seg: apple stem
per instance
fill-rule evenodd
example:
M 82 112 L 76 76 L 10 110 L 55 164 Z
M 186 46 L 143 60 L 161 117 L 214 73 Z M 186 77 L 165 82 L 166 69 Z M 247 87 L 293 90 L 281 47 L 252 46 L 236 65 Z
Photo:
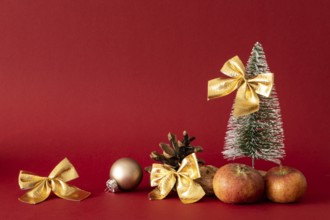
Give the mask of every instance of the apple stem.
M 253 156 L 252 158 L 252 168 L 254 168 L 255 162 L 255 158 Z

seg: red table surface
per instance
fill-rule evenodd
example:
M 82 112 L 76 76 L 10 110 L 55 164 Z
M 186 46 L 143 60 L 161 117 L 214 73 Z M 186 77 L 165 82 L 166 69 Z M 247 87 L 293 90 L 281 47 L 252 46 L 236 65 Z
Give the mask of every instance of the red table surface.
M 148 192 L 152 190 L 145 181 L 136 190 L 131 192 L 111 193 L 103 192 L 105 182 L 94 180 L 98 183 L 98 187 L 92 180 L 88 180 L 74 181 L 75 185 L 86 190 L 90 190 L 93 194 L 88 198 L 80 202 L 73 202 L 60 199 L 53 195 L 46 201 L 37 205 L 29 205 L 18 201 L 17 199 L 22 193 L 16 184 L 16 178 L 13 177 L 11 181 L 6 181 L 1 186 L 2 197 L 1 200 L 1 219 L 77 219 L 112 219 L 116 218 L 123 219 L 197 219 L 205 218 L 210 219 L 321 219 L 328 219 L 330 212 L 329 208 L 330 202 L 330 194 L 328 188 L 330 183 L 329 176 L 324 176 L 306 176 L 309 180 L 308 190 L 303 198 L 300 202 L 291 204 L 277 204 L 264 200 L 256 204 L 244 205 L 240 205 L 226 204 L 214 197 L 204 197 L 199 202 L 192 204 L 182 204 L 174 192 L 165 199 L 160 201 L 152 201 L 148 200 Z M 145 175 L 145 179 L 148 179 L 149 175 Z
M 54 0 L 46 1 L 2 0 L 0 4 L 0 166 L 1 170 L 0 201 L 0 219 L 107 219 L 262 219 L 329 219 L 330 210 L 329 115 L 330 31 L 329 2 L 325 0 L 290 1 L 278 0 L 221 0 L 217 1 L 149 0 L 86 0 L 76 1 Z M 246 64 L 253 45 L 258 41 L 263 45 L 271 72 L 273 72 L 284 124 L 286 156 L 282 163 L 300 169 L 307 177 L 308 189 L 303 199 L 296 204 L 275 204 L 266 201 L 251 205 L 230 205 L 222 203 L 215 198 L 205 198 L 194 204 L 183 206 L 175 194 L 161 201 L 148 201 L 149 175 L 145 173 L 143 182 L 135 192 L 114 194 L 103 192 L 111 164 L 120 157 L 133 157 L 144 167 L 151 165 L 150 151 L 159 150 L 158 143 L 167 142 L 167 133 L 171 131 L 181 136 L 184 129 L 197 138 L 193 144 L 203 146 L 204 151 L 197 156 L 218 167 L 228 163 L 221 155 L 228 120 L 235 94 L 207 102 L 207 81 L 217 77 L 225 77 L 219 70 L 225 61 L 236 55 Z M 81 176 L 71 184 L 92 192 L 91 197 L 81 202 L 70 202 L 53 196 L 43 203 L 36 205 L 23 204 L 16 199 L 25 192 L 18 188 L 17 178 L 20 170 L 27 170 L 45 176 L 65 157 L 69 158 Z M 256 169 L 267 170 L 275 165 L 271 163 L 257 160 Z M 241 159 L 236 161 L 250 164 L 250 159 Z

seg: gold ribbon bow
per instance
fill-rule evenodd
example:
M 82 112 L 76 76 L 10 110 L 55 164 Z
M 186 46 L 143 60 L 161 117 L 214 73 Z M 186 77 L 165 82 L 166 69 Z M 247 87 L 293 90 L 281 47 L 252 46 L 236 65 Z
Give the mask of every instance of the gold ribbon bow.
M 237 55 L 226 62 L 220 71 L 231 78 L 224 79 L 218 78 L 208 81 L 208 99 L 218 98 L 229 94 L 238 88 L 235 100 L 234 109 L 234 115 L 236 117 L 250 114 L 259 110 L 259 99 L 258 94 L 268 97 L 272 89 L 273 85 L 274 78 L 272 73 L 260 73 L 255 77 L 251 79 L 245 79 L 245 68 L 242 62 Z
M 66 157 L 54 168 L 48 177 L 42 177 L 29 172 L 24 171 L 20 171 L 18 182 L 19 181 L 19 187 L 23 190 L 32 189 L 19 198 L 20 201 L 31 204 L 36 204 L 42 202 L 47 199 L 52 190 L 54 194 L 61 198 L 74 201 L 80 201 L 87 198 L 91 193 L 65 183 L 69 181 L 75 179 L 79 177 L 77 172 L 73 166 Z
M 160 200 L 166 197 L 170 193 L 176 183 L 176 189 L 178 194 L 181 201 L 186 204 L 195 202 L 201 199 L 205 194 L 204 189 L 197 183 L 193 180 L 201 177 L 199 170 L 197 159 L 194 152 L 183 159 L 182 163 L 177 172 L 171 166 L 163 164 L 153 164 L 151 172 L 151 186 L 158 186 L 153 191 L 149 193 L 149 199 L 154 200 Z

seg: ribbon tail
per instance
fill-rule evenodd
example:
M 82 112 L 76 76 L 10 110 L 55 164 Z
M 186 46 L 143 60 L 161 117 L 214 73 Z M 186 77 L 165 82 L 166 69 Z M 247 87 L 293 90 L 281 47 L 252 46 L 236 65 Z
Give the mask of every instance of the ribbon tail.
M 185 176 L 179 175 L 178 176 L 177 190 L 180 200 L 183 202 L 181 203 L 188 204 L 193 203 L 199 201 L 205 194 L 205 193 L 202 187 L 197 183 L 193 180 Z
M 150 200 L 159 200 L 163 199 L 170 193 L 174 186 L 176 181 L 176 179 L 173 173 L 170 174 L 164 177 L 159 181 L 158 186 L 149 193 L 148 196 Z
M 158 187 L 157 187 L 154 189 L 148 194 L 149 200 L 161 200 L 165 198 L 170 192 L 171 190 L 165 192 L 167 193 L 162 193 L 162 190 Z
M 87 191 L 80 189 L 77 187 L 71 186 L 72 193 L 67 195 L 64 195 L 56 191 L 54 191 L 54 194 L 61 198 L 72 201 L 81 201 L 85 199 L 90 196 L 91 193 Z
M 45 181 L 41 181 L 40 184 L 20 197 L 19 196 L 19 201 L 24 202 L 30 204 L 36 204 L 42 202 L 48 198 L 51 192 L 51 188 L 48 184 L 46 179 Z
M 234 107 L 234 111 L 233 115 L 236 117 L 247 115 L 258 111 L 259 109 L 259 97 L 251 86 L 245 82 L 239 87 L 239 88 L 236 95 Z
M 55 188 L 54 193 L 56 195 L 61 198 L 68 200 L 75 201 L 80 201 L 88 197 L 91 193 L 74 186 L 72 186 L 60 180 L 53 180 L 52 184 L 54 184 L 56 185 L 52 187 Z

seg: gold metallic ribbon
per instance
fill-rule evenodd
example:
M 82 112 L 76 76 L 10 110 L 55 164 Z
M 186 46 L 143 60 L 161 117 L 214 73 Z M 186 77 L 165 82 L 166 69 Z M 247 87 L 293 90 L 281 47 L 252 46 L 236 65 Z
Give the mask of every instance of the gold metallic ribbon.
M 20 201 L 31 204 L 36 204 L 42 202 L 47 199 L 52 190 L 54 194 L 61 198 L 74 201 L 80 201 L 87 198 L 91 193 L 65 183 L 69 181 L 75 179 L 79 177 L 77 172 L 73 166 L 66 157 L 54 168 L 48 177 L 42 177 L 29 172 L 24 171 L 20 171 L 19 177 L 18 179 L 20 188 L 23 190 L 32 189 L 19 198 Z
M 203 188 L 197 183 L 193 180 L 201 177 L 196 156 L 195 153 L 193 153 L 184 158 L 181 165 L 176 172 L 171 166 L 164 164 L 153 164 L 151 172 L 151 186 L 158 186 L 153 191 L 149 193 L 149 199 L 154 200 L 160 200 L 166 197 L 170 193 L 176 183 L 176 189 L 178 194 L 181 201 L 186 204 L 195 202 L 201 199 L 205 194 Z
M 208 99 L 216 98 L 228 95 L 236 89 L 238 89 L 235 100 L 234 109 L 234 115 L 236 117 L 250 114 L 259 110 L 259 99 L 258 94 L 268 97 L 270 95 L 273 85 L 274 78 L 272 73 L 260 73 L 255 77 L 251 79 L 245 79 L 245 68 L 242 62 L 237 55 L 226 62 L 220 71 L 231 78 L 218 78 L 208 81 Z

